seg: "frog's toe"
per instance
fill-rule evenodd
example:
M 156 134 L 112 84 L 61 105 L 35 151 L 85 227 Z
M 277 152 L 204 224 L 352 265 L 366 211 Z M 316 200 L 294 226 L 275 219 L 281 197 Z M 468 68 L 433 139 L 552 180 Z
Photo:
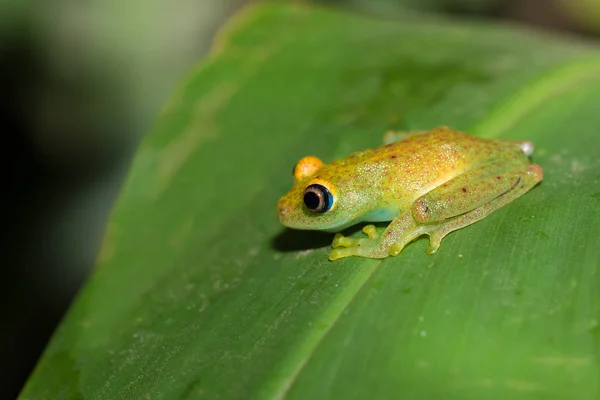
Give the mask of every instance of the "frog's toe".
M 329 260 L 333 261 L 343 258 L 355 255 L 351 248 L 335 248 L 330 252 L 329 256 Z
M 439 248 L 442 240 L 449 232 L 450 231 L 438 230 L 429 234 L 429 245 L 426 249 L 425 252 L 430 255 L 435 254 Z
M 352 243 L 353 239 L 346 237 L 340 233 L 336 233 L 333 240 L 332 245 L 333 248 L 346 247 L 348 247 L 352 245 Z
M 331 251 L 329 255 L 329 260 L 334 261 L 342 258 L 354 256 L 365 256 L 363 250 L 359 247 L 348 247 L 346 248 L 336 248 Z
M 332 245 L 333 248 L 346 247 L 344 248 L 357 247 L 365 244 L 369 239 L 356 239 L 344 236 L 340 233 L 336 233 L 333 240 Z
M 394 243 L 388 247 L 388 254 L 391 256 L 397 256 L 403 250 L 404 246 L 403 244 L 399 243 Z
M 436 253 L 439 247 L 439 245 L 433 246 L 431 244 L 426 248 L 425 252 L 430 255 L 432 255 Z
M 379 238 L 379 235 L 374 225 L 366 225 L 362 230 L 369 238 L 370 239 L 375 239 Z
M 371 246 L 365 245 L 361 246 L 359 245 L 351 247 L 343 248 L 336 248 L 331 251 L 329 255 L 329 260 L 334 261 L 338 259 L 353 256 L 368 258 L 384 258 L 388 256 L 387 252 L 380 246 L 375 244 Z M 369 240 L 367 239 L 361 239 L 364 240 Z

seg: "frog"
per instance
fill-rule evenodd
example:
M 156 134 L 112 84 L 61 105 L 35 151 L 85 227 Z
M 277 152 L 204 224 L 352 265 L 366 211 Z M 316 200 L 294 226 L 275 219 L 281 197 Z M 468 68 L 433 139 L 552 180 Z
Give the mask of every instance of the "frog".
M 531 190 L 544 179 L 542 167 L 530 161 L 535 145 L 530 141 L 484 138 L 445 126 L 439 126 L 430 130 L 388 131 L 384 136 L 384 143 L 378 147 L 365 149 L 328 163 L 313 155 L 304 156 L 293 166 L 293 187 L 277 201 L 277 216 L 280 223 L 287 228 L 335 233 L 328 258 L 332 261 L 352 256 L 376 259 L 399 255 L 407 244 L 424 235 L 430 237 L 426 252 L 431 255 L 437 253 L 443 238 L 450 233 L 477 222 Z M 368 224 L 361 229 L 365 236 L 356 238 L 342 235 L 341 231 L 358 224 Z M 381 233 L 375 223 L 389 223 Z

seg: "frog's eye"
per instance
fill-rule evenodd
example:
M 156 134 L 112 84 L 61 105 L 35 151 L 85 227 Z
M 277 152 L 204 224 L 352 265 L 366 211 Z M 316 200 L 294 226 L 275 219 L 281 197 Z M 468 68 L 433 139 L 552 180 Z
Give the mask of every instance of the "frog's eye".
M 296 182 L 315 173 L 319 169 L 323 166 L 323 162 L 319 158 L 312 156 L 307 156 L 298 161 L 294 168 L 293 175 Z
M 324 186 L 320 184 L 312 184 L 307 187 L 304 192 L 303 198 L 305 206 L 311 211 L 317 213 L 322 213 L 327 211 L 331 209 L 333 202 L 333 197 L 330 191 Z

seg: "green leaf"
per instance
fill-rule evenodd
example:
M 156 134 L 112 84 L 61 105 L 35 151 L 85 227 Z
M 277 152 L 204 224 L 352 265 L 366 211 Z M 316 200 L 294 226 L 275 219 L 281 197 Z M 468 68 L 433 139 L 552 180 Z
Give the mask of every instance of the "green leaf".
M 22 394 L 22 399 L 227 399 L 390 398 L 499 399 L 517 398 L 590 399 L 600 395 L 600 76 L 600 52 L 592 45 L 509 27 L 428 19 L 404 21 L 380 20 L 302 5 L 265 4 L 247 9 L 232 20 L 216 40 L 213 53 L 174 95 L 139 149 L 110 222 L 96 270 L 54 336 Z M 445 124 L 483 137 L 531 140 L 535 143 L 534 161 L 544 167 L 544 181 L 530 192 L 481 221 L 449 235 L 436 255 L 427 255 L 425 238 L 410 244 L 399 256 L 382 260 L 350 258 L 334 262 L 326 260 L 332 235 L 284 230 L 275 219 L 275 201 L 291 187 L 291 168 L 300 157 L 311 153 L 328 161 L 362 148 L 379 145 L 386 129 L 427 129 Z

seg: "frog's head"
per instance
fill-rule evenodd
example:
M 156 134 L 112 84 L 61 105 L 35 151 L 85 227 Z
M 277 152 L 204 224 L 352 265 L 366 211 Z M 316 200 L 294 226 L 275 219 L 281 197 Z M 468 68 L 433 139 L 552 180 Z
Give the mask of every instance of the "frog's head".
M 294 185 L 290 191 L 279 200 L 277 208 L 277 215 L 280 222 L 286 227 L 306 230 L 339 231 L 357 222 L 358 218 L 365 214 L 367 205 L 371 203 L 365 194 L 364 188 L 357 187 L 358 182 L 340 166 L 324 165 L 322 161 L 312 156 L 307 156 L 300 160 L 294 168 Z

